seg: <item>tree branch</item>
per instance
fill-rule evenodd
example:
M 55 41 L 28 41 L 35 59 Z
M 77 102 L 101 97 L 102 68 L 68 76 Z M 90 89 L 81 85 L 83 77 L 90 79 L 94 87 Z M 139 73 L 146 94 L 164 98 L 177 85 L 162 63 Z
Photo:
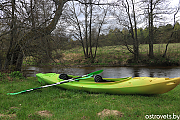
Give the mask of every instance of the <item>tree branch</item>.
M 120 6 L 114 2 L 115 3 L 93 3 L 87 2 L 83 2 L 79 0 L 67 0 L 70 1 L 76 1 L 82 4 L 86 4 L 99 5 L 105 5 L 116 6 Z

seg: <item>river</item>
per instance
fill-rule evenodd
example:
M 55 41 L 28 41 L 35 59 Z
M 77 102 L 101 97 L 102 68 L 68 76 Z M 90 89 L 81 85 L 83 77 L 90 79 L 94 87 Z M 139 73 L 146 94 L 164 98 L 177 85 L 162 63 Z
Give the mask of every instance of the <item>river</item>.
M 176 77 L 180 77 L 180 66 L 162 67 L 73 67 L 65 68 L 47 67 L 43 67 L 29 66 L 25 67 L 27 68 L 23 68 L 23 71 L 26 75 L 27 76 L 35 77 L 37 73 L 47 73 L 51 72 L 58 73 L 63 73 L 75 75 L 82 75 L 102 69 L 104 70 L 100 75 L 103 77 L 110 78 L 114 78 L 131 77 L 167 77 L 171 78 Z

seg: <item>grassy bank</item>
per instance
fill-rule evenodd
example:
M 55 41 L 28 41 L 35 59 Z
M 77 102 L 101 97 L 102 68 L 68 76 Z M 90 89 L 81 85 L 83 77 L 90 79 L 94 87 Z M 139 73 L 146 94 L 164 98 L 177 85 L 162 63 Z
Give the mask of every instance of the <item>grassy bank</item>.
M 125 119 L 123 120 L 131 119 L 144 120 L 146 115 L 167 115 L 167 114 L 171 115 L 175 114 L 176 115 L 180 115 L 179 101 L 180 99 L 180 85 L 171 91 L 167 93 L 159 95 L 148 96 L 136 95 L 120 95 L 100 94 L 96 94 L 80 91 L 66 90 L 55 87 L 50 87 L 29 92 L 13 96 L 6 95 L 7 93 L 12 92 L 16 92 L 30 88 L 39 87 L 40 85 L 37 80 L 37 78 L 32 77 L 25 79 L 13 79 L 9 78 L 4 78 L 0 80 L 0 101 L 1 99 L 0 106 L 0 119 L 31 120 L 37 120 L 46 119 L 57 120 L 61 119 L 70 120 L 98 120 L 103 119 L 107 120 L 112 119 Z M 104 113 L 108 112 L 111 111 L 111 115 L 105 117 Z
M 166 58 L 163 58 L 162 56 L 165 50 L 166 44 L 154 44 L 154 56 L 156 56 L 152 59 L 148 58 L 148 53 L 149 49 L 148 44 L 141 44 L 139 47 L 139 61 L 133 61 L 133 54 L 128 51 L 126 47 L 121 45 L 117 46 L 109 46 L 99 47 L 97 53 L 94 63 L 90 63 L 90 59 L 85 59 L 82 47 L 80 46 L 76 48 L 71 49 L 62 51 L 62 50 L 57 51 L 57 53 L 60 53 L 62 57 L 59 59 L 55 59 L 56 63 L 52 62 L 46 63 L 40 65 L 57 65 L 76 66 L 134 66 L 138 65 L 153 66 L 165 66 L 180 65 L 180 43 L 171 43 L 173 44 L 169 44 L 167 53 Z M 37 62 L 32 60 L 32 57 L 27 57 L 26 59 L 25 57 L 23 64 L 26 65 L 38 65 Z M 94 53 L 94 49 L 93 47 L 93 51 Z M 132 47 L 134 46 L 129 46 Z
M 84 56 L 83 51 L 81 47 L 72 49 L 70 50 L 63 51 L 63 57 L 61 60 L 57 60 L 57 62 L 61 62 L 60 61 L 65 64 L 74 65 L 108 65 L 112 66 L 115 65 L 121 66 L 128 65 L 176 65 L 180 64 L 180 43 L 174 43 L 169 45 L 167 53 L 167 58 L 162 58 L 163 52 L 164 54 L 166 44 L 154 44 L 154 52 L 155 58 L 153 59 L 149 59 L 148 54 L 148 44 L 143 44 L 139 46 L 140 56 L 139 60 L 138 62 L 134 61 L 132 61 L 133 55 L 129 52 L 125 46 L 111 46 L 99 47 L 97 52 L 97 56 L 94 63 L 91 64 L 88 60 L 84 59 Z

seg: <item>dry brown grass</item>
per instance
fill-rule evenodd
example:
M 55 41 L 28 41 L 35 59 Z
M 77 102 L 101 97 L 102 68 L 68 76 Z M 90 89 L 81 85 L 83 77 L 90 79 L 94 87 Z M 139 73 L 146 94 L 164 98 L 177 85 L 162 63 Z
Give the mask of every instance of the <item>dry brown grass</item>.
M 124 113 L 119 112 L 121 111 L 114 110 L 104 109 L 103 111 L 98 113 L 97 115 L 101 117 L 102 118 L 109 116 L 116 116 L 123 117 L 124 115 Z
M 42 111 L 38 111 L 37 114 L 41 115 L 40 116 L 46 117 L 50 117 L 54 114 L 50 114 L 52 113 L 46 110 Z
M 7 114 L 9 115 L 0 114 L 0 118 L 5 119 L 11 119 L 11 120 L 16 118 L 16 114 Z

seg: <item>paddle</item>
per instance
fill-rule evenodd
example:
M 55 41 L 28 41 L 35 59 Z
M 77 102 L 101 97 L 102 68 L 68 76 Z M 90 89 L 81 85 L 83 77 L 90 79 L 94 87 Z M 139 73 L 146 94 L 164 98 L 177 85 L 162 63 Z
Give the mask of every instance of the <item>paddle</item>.
M 77 80 L 88 78 L 94 76 L 92 75 L 96 75 L 102 72 L 103 72 L 103 70 L 100 70 L 93 72 L 86 75 L 80 76 L 82 77 L 73 78 L 66 80 L 56 83 L 52 84 L 39 87 L 35 88 L 27 89 L 29 90 L 24 90 L 19 92 L 13 93 L 7 93 L 7 95 L 16 95 L 22 93 L 31 91 L 39 89 L 48 87 L 53 86 L 60 84 L 61 84 L 73 81 L 79 81 Z

